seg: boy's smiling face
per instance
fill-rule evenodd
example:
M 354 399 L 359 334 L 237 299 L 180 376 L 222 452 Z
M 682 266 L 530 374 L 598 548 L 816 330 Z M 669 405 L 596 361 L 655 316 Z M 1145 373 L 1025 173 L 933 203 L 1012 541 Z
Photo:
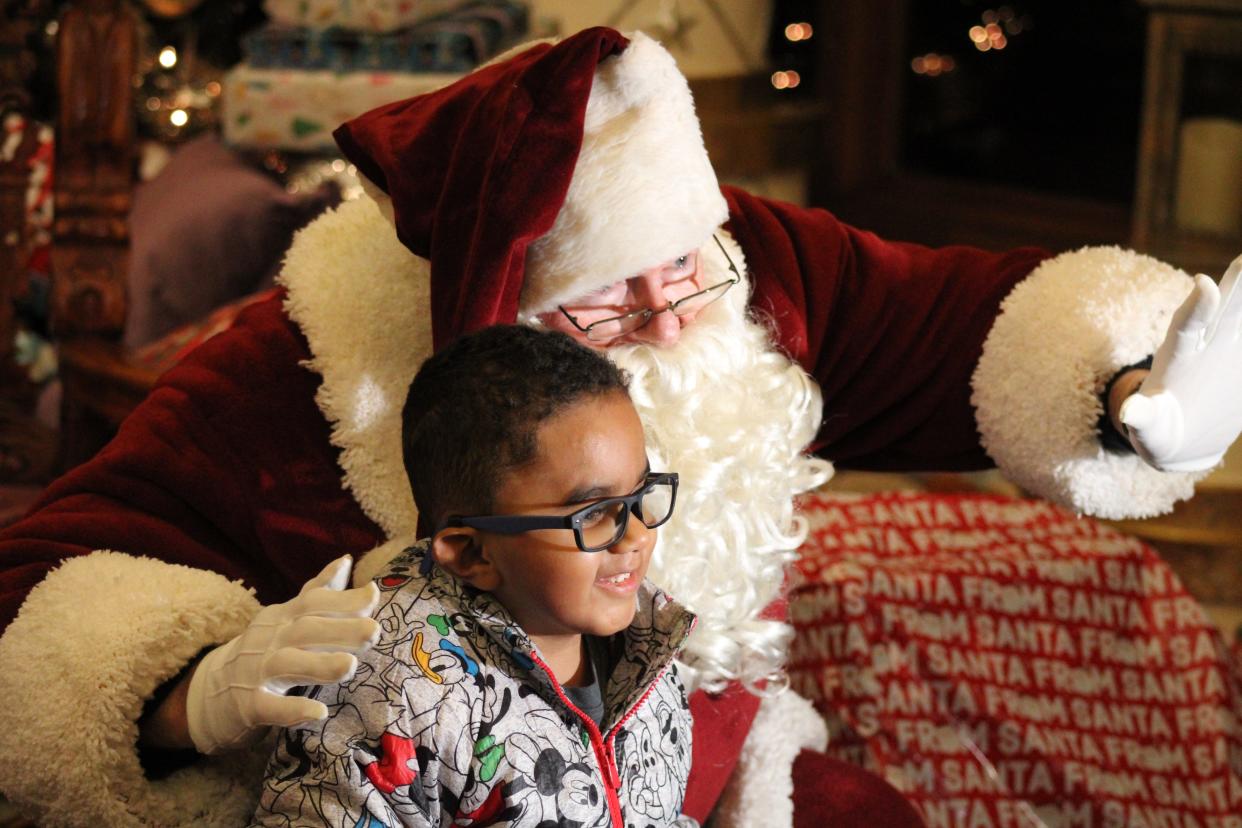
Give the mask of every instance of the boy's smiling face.
M 494 594 L 544 653 L 571 644 L 582 634 L 608 636 L 628 626 L 635 613 L 637 591 L 647 571 L 657 533 L 631 515 L 625 534 L 616 544 L 601 552 L 585 553 L 577 549 L 571 529 L 538 530 L 512 535 L 476 532 L 485 570 L 474 584 Z M 544 421 L 538 429 L 536 459 L 504 477 L 494 497 L 494 514 L 565 515 L 598 498 L 631 494 L 642 484 L 648 469 L 642 425 L 627 395 L 611 392 L 582 399 Z

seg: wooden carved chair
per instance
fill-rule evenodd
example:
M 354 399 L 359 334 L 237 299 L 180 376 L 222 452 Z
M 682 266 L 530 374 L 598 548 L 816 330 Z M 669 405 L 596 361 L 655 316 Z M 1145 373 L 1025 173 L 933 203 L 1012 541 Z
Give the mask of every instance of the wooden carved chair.
M 136 145 L 132 79 L 138 51 L 138 25 L 134 12 L 123 0 L 82 0 L 68 4 L 59 20 L 57 61 L 58 115 L 56 124 L 55 209 L 52 250 L 51 322 L 58 343 L 63 387 L 62 414 L 62 462 L 67 468 L 88 458 L 107 440 L 126 414 L 144 398 L 159 372 L 135 360 L 119 341 L 126 317 L 126 276 L 128 260 L 128 215 L 135 182 Z
M 244 305 L 270 294 L 270 278 L 296 229 L 331 204 L 336 191 L 327 186 L 295 194 L 254 163 L 254 157 L 232 150 L 208 136 L 179 145 L 161 174 L 138 190 L 134 78 L 140 50 L 141 8 L 124 0 L 75 0 L 66 4 L 59 20 L 57 66 L 58 105 L 50 320 L 60 355 L 63 388 L 62 454 L 65 467 L 87 459 L 110 438 L 123 418 L 145 397 L 159 375 L 195 345 L 228 326 Z M 202 251 L 228 251 L 215 259 Z M 156 3 L 144 3 L 154 15 Z

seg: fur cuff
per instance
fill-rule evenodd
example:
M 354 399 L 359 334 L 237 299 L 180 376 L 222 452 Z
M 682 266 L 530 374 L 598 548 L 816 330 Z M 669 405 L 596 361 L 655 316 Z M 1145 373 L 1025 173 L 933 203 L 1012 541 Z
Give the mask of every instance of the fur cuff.
M 1151 467 L 1135 454 L 1114 454 L 1104 449 L 1099 441 L 1100 393 L 1115 371 L 1151 355 L 1163 340 L 1172 315 L 1193 285 L 1186 274 L 1152 258 L 1115 247 L 1099 247 L 1064 254 L 1043 263 L 1010 293 L 986 342 L 973 379 L 973 402 L 983 445 L 1000 469 L 1016 484 L 1077 511 L 1111 519 L 1148 517 L 1169 511 L 1175 502 L 1192 496 L 1195 482 L 1207 473 L 1165 473 Z
M 226 641 L 242 630 L 259 607 L 250 590 L 213 573 L 112 552 L 99 552 L 66 561 L 31 592 L 0 644 L 0 774 L 4 794 L 20 806 L 31 809 L 41 825 L 90 826 L 186 825 L 231 827 L 246 822 L 257 800 L 264 756 L 234 754 L 215 761 L 204 760 L 153 783 L 146 780 L 136 755 L 137 723 L 145 700 L 205 646 Z
M 731 778 L 711 817 L 711 828 L 727 828 L 762 825 L 776 828 L 793 825 L 793 764 L 803 749 L 825 750 L 828 740 L 827 726 L 811 704 L 790 689 L 778 695 L 764 699 L 754 720 Z

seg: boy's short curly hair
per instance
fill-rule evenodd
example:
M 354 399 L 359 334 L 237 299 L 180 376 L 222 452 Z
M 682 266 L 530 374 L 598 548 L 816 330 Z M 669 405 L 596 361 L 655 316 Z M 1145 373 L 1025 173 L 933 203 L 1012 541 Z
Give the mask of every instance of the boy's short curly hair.
M 490 514 L 501 477 L 533 460 L 537 451 L 537 431 L 541 423 L 560 410 L 582 399 L 615 392 L 628 393 L 628 375 L 604 355 L 581 345 L 563 333 L 540 331 L 521 325 L 493 326 L 456 340 L 424 363 L 409 386 L 402 414 L 402 449 L 405 468 L 423 528 L 434 532 L 449 515 Z

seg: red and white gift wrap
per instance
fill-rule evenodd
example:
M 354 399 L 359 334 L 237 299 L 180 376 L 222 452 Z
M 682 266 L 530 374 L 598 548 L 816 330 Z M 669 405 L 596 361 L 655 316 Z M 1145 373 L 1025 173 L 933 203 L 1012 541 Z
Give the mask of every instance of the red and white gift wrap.
M 833 732 L 829 753 L 876 770 L 920 808 L 929 828 L 956 826 L 1158 826 L 1234 828 L 1242 824 L 1242 674 L 1220 634 L 1155 550 L 1136 539 L 1043 502 L 984 495 L 889 494 L 869 496 L 816 495 L 801 502 L 811 526 L 789 607 L 797 633 L 790 656 L 793 686 L 824 713 Z

